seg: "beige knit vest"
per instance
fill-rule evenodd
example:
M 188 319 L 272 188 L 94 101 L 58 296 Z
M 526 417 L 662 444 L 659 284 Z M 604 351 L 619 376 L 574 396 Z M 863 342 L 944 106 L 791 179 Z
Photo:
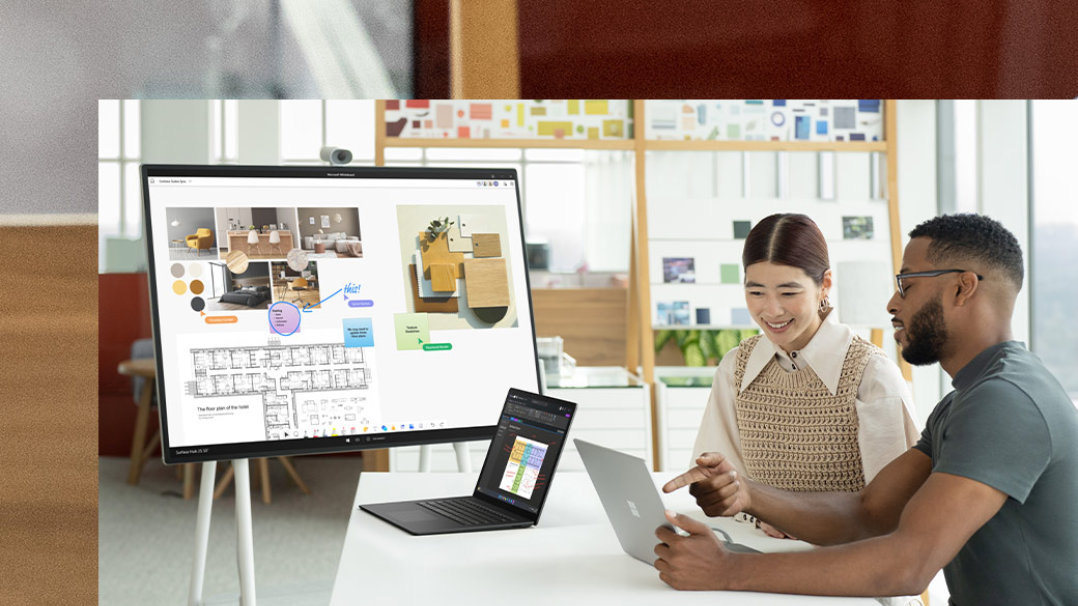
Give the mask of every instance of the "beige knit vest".
M 740 343 L 735 369 L 736 415 L 745 466 L 749 477 L 765 484 L 791 491 L 858 491 L 866 485 L 858 440 L 857 391 L 865 366 L 878 350 L 871 343 L 855 335 L 844 360 L 836 393 L 832 395 L 810 366 L 787 373 L 773 357 L 745 390 L 740 390 L 749 357 L 762 335 L 758 335 Z

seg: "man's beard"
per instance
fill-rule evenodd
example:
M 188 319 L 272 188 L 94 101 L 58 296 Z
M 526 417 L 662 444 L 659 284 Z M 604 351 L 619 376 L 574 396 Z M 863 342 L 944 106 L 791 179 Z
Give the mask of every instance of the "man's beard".
M 906 328 L 907 345 L 902 348 L 902 357 L 909 363 L 915 365 L 928 365 L 939 361 L 942 347 L 948 338 L 946 327 L 944 323 L 941 303 L 938 299 L 927 304 L 915 314 Z

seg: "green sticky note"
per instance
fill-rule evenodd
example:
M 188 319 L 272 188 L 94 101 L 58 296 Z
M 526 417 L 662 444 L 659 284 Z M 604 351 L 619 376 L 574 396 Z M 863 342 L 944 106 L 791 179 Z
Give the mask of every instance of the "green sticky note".
M 727 138 L 731 140 L 739 140 L 741 135 L 740 130 L 740 124 L 727 124 Z
M 721 264 L 720 268 L 721 284 L 739 284 L 739 266 L 736 264 Z
M 412 313 L 410 314 L 395 314 L 394 319 L 397 350 L 421 350 L 424 343 L 430 342 L 428 319 L 428 313 Z

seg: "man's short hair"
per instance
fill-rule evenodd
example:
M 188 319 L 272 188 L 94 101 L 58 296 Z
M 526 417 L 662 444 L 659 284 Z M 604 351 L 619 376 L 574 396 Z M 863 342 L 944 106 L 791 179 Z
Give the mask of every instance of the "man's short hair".
M 938 266 L 965 261 L 973 261 L 1002 271 L 1013 280 L 1016 287 L 1021 288 L 1024 275 L 1022 252 L 1016 237 L 996 220 L 980 214 L 962 213 L 935 217 L 922 223 L 909 232 L 910 238 L 925 237 L 931 240 L 927 253 L 928 261 Z

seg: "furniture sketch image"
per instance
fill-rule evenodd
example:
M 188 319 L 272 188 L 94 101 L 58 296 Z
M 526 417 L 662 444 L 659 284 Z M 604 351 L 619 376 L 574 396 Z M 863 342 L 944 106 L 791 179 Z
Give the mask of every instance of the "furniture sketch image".
M 362 239 L 360 216 L 357 208 L 328 207 L 309 207 L 301 206 L 297 208 L 299 248 L 319 254 L 332 253 L 334 258 L 351 257 L 358 258 L 363 256 L 361 243 Z
M 228 236 L 231 250 L 245 251 L 251 257 L 264 259 L 284 257 L 294 246 L 294 238 L 292 232 L 278 229 L 261 232 L 257 230 L 229 231 Z
M 206 252 L 210 258 L 218 256 L 218 233 L 212 209 L 208 208 L 176 206 L 165 208 L 166 222 L 166 234 L 169 242 L 168 255 L 169 259 L 175 261 L 198 260 Z
M 247 260 L 245 272 L 232 271 L 231 265 L 242 265 L 241 263 L 229 264 L 214 262 L 210 263 L 211 282 L 215 285 L 213 290 L 214 294 L 206 298 L 206 311 L 236 310 L 241 311 L 267 309 L 272 298 L 271 281 L 269 271 L 269 263 L 262 261 L 251 262 Z M 242 254 L 241 250 L 232 252 Z M 220 284 L 220 291 L 216 290 Z
M 225 293 L 220 297 L 219 301 L 223 303 L 231 303 L 241 305 L 248 307 L 256 307 L 270 298 L 270 290 L 269 286 L 245 286 L 236 290 Z
M 185 240 L 188 247 L 195 249 L 198 255 L 203 250 L 211 248 L 213 243 L 213 231 L 207 228 L 198 228 L 195 234 L 187 235 Z
M 275 246 L 280 253 L 281 251 L 281 239 L 280 232 L 276 230 L 270 232 L 268 241 L 270 245 Z
M 335 251 L 344 255 L 342 256 L 362 257 L 362 244 L 358 237 L 349 235 L 344 232 L 326 232 L 303 237 L 303 249 L 323 253 L 327 251 Z
M 291 290 L 295 293 L 297 293 L 292 301 L 297 302 L 301 301 L 300 291 L 307 290 L 309 284 L 307 279 L 301 276 L 293 279 L 289 285 Z
M 249 230 L 247 237 L 248 249 L 248 255 L 254 254 L 255 248 L 259 243 L 259 235 L 257 231 L 253 230 Z

